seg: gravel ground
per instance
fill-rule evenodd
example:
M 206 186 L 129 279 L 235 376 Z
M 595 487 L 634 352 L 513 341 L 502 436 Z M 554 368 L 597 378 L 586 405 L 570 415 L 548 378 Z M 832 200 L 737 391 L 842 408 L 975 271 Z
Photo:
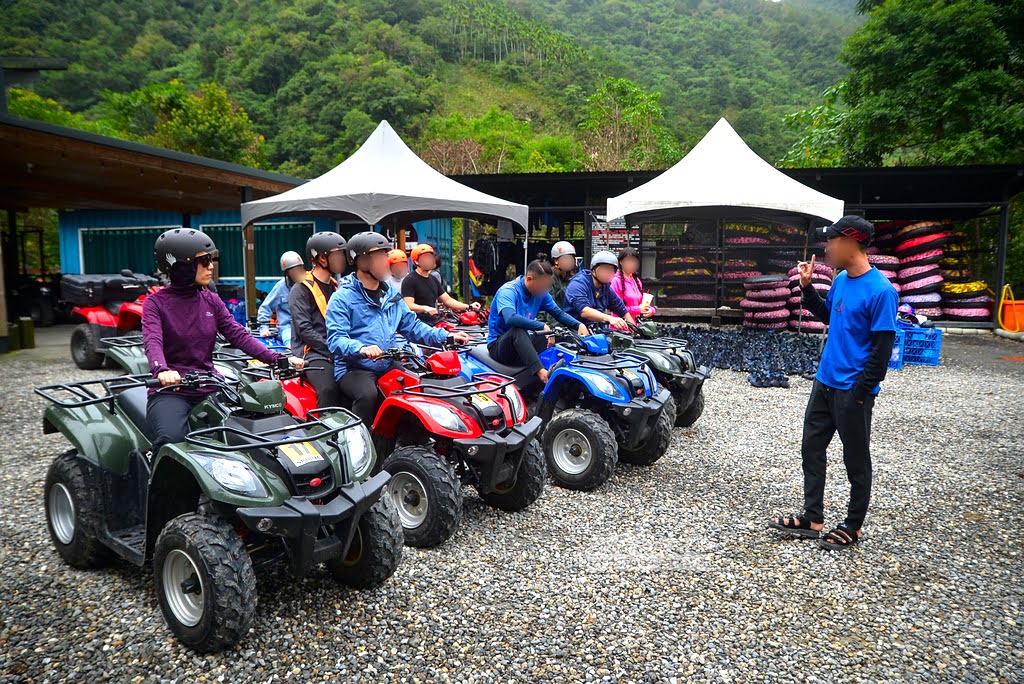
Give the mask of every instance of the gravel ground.
M 741 374 L 718 371 L 706 385 L 707 411 L 694 430 L 677 431 L 670 454 L 652 468 L 620 467 L 613 481 L 589 495 L 549 487 L 536 505 L 519 515 L 492 511 L 467 492 L 465 525 L 449 543 L 435 550 L 408 549 L 396 575 L 383 588 L 361 593 L 334 585 L 324 571 L 300 582 L 280 572 L 259 574 L 260 603 L 253 629 L 235 652 L 198 657 L 173 641 L 157 607 L 150 572 L 122 564 L 104 571 L 79 572 L 62 564 L 51 546 L 43 518 L 42 483 L 49 461 L 67 447 L 61 437 L 40 434 L 41 403 L 29 388 L 60 379 L 95 377 L 63 361 L 34 361 L 24 354 L 3 359 L 0 407 L 10 440 L 0 459 L 0 682 L 535 681 L 717 681 L 721 682 L 1024 681 L 1024 557 L 1021 530 L 1024 493 L 1021 428 L 1024 364 L 998 360 L 1024 351 L 1009 341 L 951 338 L 946 340 L 948 364 L 891 374 L 876 408 L 874 426 L 875 485 L 864 543 L 847 553 L 823 552 L 812 542 L 779 537 L 764 528 L 769 514 L 798 510 L 801 499 L 799 427 L 810 384 L 798 379 L 790 389 L 752 389 Z M 831 453 L 826 506 L 829 524 L 844 517 L 847 487 L 838 444 Z

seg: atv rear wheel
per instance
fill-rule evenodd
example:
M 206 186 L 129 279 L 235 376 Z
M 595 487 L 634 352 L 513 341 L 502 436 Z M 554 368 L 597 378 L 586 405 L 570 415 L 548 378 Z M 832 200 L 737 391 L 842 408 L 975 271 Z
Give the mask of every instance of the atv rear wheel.
M 522 461 L 514 479 L 498 485 L 493 492 L 487 493 L 477 490 L 485 503 L 501 510 L 513 512 L 523 510 L 536 501 L 543 491 L 544 482 L 547 476 L 547 467 L 543 450 L 537 440 L 531 439 L 525 447 Z
M 676 406 L 675 399 L 670 396 L 658 416 L 652 432 L 644 442 L 631 449 L 619 444 L 619 458 L 621 462 L 637 465 L 651 465 L 660 459 L 667 451 L 670 444 L 674 420 L 676 415 Z
M 444 458 L 431 448 L 420 446 L 404 446 L 396 449 L 384 462 L 383 468 L 392 475 L 387 488 L 387 495 L 391 497 L 396 506 L 401 521 L 406 545 L 417 547 L 431 547 L 441 544 L 453 535 L 461 520 L 463 499 L 461 484 L 453 468 Z
M 580 491 L 589 491 L 604 483 L 612 476 L 617 459 L 618 446 L 611 428 L 604 419 L 596 413 L 579 409 L 570 409 L 557 414 L 548 424 L 543 435 L 543 449 L 547 458 L 548 470 L 552 478 L 559 486 Z
M 357 589 L 368 589 L 378 586 L 391 577 L 397 568 L 402 557 L 403 535 L 401 522 L 393 500 L 386 493 L 359 519 L 350 545 L 345 555 L 328 561 L 326 566 L 336 580 Z
M 700 418 L 704 410 L 705 402 L 703 388 L 701 388 L 696 396 L 688 407 L 682 407 L 677 405 L 676 410 L 675 427 L 690 427 Z
M 92 324 L 85 323 L 77 326 L 73 329 L 70 342 L 70 349 L 72 358 L 77 367 L 84 370 L 93 370 L 98 369 L 102 366 L 106 356 L 99 348 L 100 338 Z
M 179 640 L 198 652 L 213 652 L 233 646 L 248 632 L 254 617 L 257 600 L 256 580 L 250 557 L 236 531 L 222 519 L 190 512 L 172 519 L 158 536 L 154 551 L 153 566 L 157 597 L 167 623 Z
M 99 541 L 98 537 L 102 516 L 102 511 L 98 488 L 90 486 L 86 480 L 86 465 L 75 451 L 71 450 L 56 458 L 49 468 L 44 485 L 47 525 L 56 550 L 63 560 L 73 567 L 84 569 L 101 567 L 113 558 L 112 552 Z

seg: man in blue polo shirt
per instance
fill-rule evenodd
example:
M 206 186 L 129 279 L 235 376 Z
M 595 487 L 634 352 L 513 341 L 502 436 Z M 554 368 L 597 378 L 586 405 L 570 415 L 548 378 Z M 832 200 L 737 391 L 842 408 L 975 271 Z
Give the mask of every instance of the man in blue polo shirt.
M 567 313 L 582 320 L 607 323 L 611 328 L 619 330 L 628 330 L 628 324 L 635 324 L 633 317 L 629 314 L 623 301 L 612 289 L 610 284 L 618 269 L 618 258 L 610 251 L 599 251 L 592 257 L 590 269 L 583 269 L 567 284 L 565 292 L 565 309 Z
M 548 338 L 530 332 L 550 332 L 550 327 L 537 319 L 539 312 L 546 312 L 564 326 L 577 329 L 580 335 L 588 335 L 589 331 L 584 325 L 558 307 L 549 294 L 553 273 L 552 265 L 544 261 L 535 260 L 529 264 L 525 275 L 503 285 L 499 288 L 493 299 L 489 316 L 487 345 L 490 356 L 500 363 L 512 366 L 526 366 L 536 374 L 542 383 L 547 383 L 548 371 L 542 367 L 538 354 L 548 345 Z
M 835 279 L 826 299 L 822 300 L 811 284 L 815 259 L 799 264 L 803 307 L 829 325 L 829 332 L 805 414 L 802 441 L 802 460 L 805 501 L 803 514 L 774 518 L 769 527 L 800 536 L 818 538 L 824 528 L 823 502 L 826 466 L 826 450 L 837 431 L 842 442 L 844 462 L 851 487 L 851 494 L 846 519 L 820 540 L 820 546 L 829 549 L 849 548 L 859 540 L 869 504 L 872 480 L 870 449 L 871 414 L 880 383 L 885 377 L 895 338 L 898 296 L 888 279 L 868 263 L 867 250 L 874 235 L 873 224 L 858 216 L 846 216 L 822 232 L 827 241 L 826 258 L 833 267 L 844 270 Z

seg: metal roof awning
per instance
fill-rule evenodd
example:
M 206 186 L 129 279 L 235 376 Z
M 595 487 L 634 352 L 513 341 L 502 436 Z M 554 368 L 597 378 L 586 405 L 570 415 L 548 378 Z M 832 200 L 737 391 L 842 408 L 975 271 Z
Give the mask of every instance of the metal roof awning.
M 251 188 L 252 197 L 261 198 L 284 192 L 305 182 L 298 178 L 32 120 L 0 113 L 0 207 L 21 210 L 37 207 L 72 209 L 146 209 L 193 213 L 216 209 L 237 209 L 242 201 L 242 188 Z

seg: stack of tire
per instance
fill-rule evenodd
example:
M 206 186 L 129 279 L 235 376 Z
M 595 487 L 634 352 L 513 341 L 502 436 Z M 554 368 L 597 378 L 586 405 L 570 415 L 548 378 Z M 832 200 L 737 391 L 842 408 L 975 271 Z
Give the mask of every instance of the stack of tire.
M 790 313 L 787 303 L 790 295 L 787 279 L 783 276 L 755 276 L 744 281 L 745 296 L 739 305 L 744 313 L 743 328 L 759 330 L 782 330 L 787 327 Z
M 723 261 L 722 279 L 724 296 L 723 303 L 728 306 L 738 306 L 745 297 L 745 288 L 744 283 L 747 279 L 763 275 L 758 268 L 758 261 L 751 259 L 730 258 Z
M 898 275 L 900 287 L 900 303 L 912 306 L 918 314 L 933 319 L 943 317 L 941 305 L 942 297 L 940 293 L 944 281 L 939 264 L 944 257 L 944 246 L 949 238 L 949 227 L 941 221 L 927 221 L 907 225 L 898 231 L 895 254 L 900 260 Z
M 870 264 L 878 269 L 890 282 L 899 293 L 901 290 L 901 286 L 899 282 L 899 275 L 900 261 L 898 257 L 892 255 L 875 253 L 868 255 L 868 260 Z
M 676 252 L 660 256 L 657 262 L 660 278 L 668 280 L 678 279 L 686 282 L 678 284 L 669 284 L 662 287 L 660 300 L 665 306 L 683 308 L 711 306 L 715 303 L 715 279 L 712 265 L 705 256 Z
M 940 272 L 944 280 L 941 292 L 941 306 L 944 319 L 949 321 L 982 323 L 992 321 L 995 300 L 986 282 L 976 279 L 970 267 L 965 234 L 951 230 L 949 241 L 946 245 L 943 259 L 939 262 Z
M 789 326 L 792 330 L 800 332 L 819 333 L 823 332 L 826 326 L 824 322 L 802 307 L 802 296 L 798 267 L 793 267 L 788 273 L 788 279 L 789 297 L 787 301 L 789 312 Z M 832 268 L 825 264 L 816 262 L 812 276 L 812 285 L 824 300 L 831 288 L 834 274 Z
M 769 226 L 740 224 L 732 223 L 723 226 L 723 239 L 725 244 L 733 246 L 757 246 L 770 245 L 772 230 Z

